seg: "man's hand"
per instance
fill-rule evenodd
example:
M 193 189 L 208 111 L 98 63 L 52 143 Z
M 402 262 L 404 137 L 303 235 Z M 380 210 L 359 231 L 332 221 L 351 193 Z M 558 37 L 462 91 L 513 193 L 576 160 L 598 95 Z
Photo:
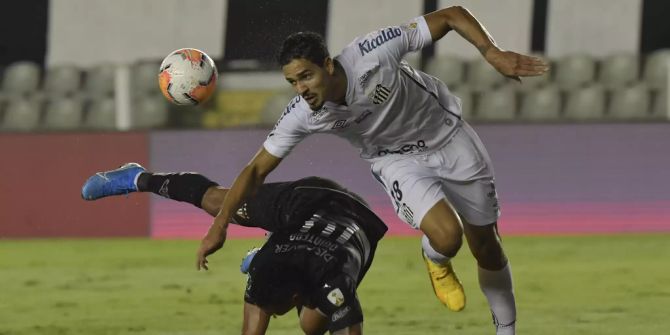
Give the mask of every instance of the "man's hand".
M 531 76 L 538 76 L 543 74 L 549 70 L 549 66 L 545 61 L 540 58 L 519 54 L 514 52 L 501 50 L 496 47 L 486 50 L 484 55 L 485 59 L 499 72 L 505 76 L 514 80 L 521 81 L 520 77 Z
M 196 266 L 198 270 L 203 269 L 208 271 L 208 265 L 207 256 L 211 255 L 222 247 L 225 241 L 227 232 L 227 224 L 222 224 L 218 222 L 218 215 L 214 222 L 210 227 L 208 232 L 202 240 L 197 253 L 197 262 Z

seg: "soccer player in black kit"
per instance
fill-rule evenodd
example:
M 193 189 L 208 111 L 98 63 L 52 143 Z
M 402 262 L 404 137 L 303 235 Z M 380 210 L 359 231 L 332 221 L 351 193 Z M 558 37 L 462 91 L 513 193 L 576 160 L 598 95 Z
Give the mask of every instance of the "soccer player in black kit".
M 307 177 L 296 181 L 264 184 L 254 196 L 250 197 L 233 217 L 234 223 L 250 227 L 258 227 L 268 231 L 269 238 L 245 265 L 248 278 L 244 301 L 243 335 L 265 334 L 272 315 L 282 315 L 296 306 L 299 310 L 301 328 L 307 334 L 322 334 L 327 330 L 334 334 L 362 334 L 363 313 L 356 294 L 357 287 L 372 263 L 377 244 L 387 230 L 386 225 L 371 211 L 360 197 L 330 180 L 318 177 Z M 135 192 L 151 192 L 173 200 L 191 203 L 213 216 L 217 214 L 228 189 L 196 173 L 149 173 L 137 163 L 129 163 L 116 170 L 96 173 L 87 180 L 82 189 L 82 198 L 89 200 Z

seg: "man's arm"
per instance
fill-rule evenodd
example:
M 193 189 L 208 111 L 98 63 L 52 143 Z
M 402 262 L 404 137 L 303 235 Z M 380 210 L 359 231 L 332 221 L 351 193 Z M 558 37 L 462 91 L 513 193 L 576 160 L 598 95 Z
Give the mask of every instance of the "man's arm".
M 453 6 L 430 13 L 424 16 L 430 31 L 433 42 L 440 39 L 452 29 L 475 46 L 486 60 L 503 75 L 518 80 L 520 76 L 535 76 L 540 75 L 548 70 L 548 64 L 539 58 L 523 55 L 509 51 L 505 51 L 499 48 L 492 37 L 480 22 L 465 8 L 458 6 Z
M 264 335 L 268 327 L 270 320 L 271 315 L 267 312 L 258 306 L 245 302 L 244 307 L 244 314 L 242 334 L 245 335 Z
M 203 239 L 197 254 L 197 269 L 208 269 L 206 257 L 215 252 L 222 247 L 226 237 L 226 231 L 232 215 L 241 205 L 246 198 L 254 194 L 263 183 L 267 175 L 277 167 L 282 159 L 274 156 L 268 152 L 262 147 L 257 153 L 251 161 L 242 171 L 235 180 L 233 184 L 226 194 L 221 209 L 211 225 L 207 234 Z

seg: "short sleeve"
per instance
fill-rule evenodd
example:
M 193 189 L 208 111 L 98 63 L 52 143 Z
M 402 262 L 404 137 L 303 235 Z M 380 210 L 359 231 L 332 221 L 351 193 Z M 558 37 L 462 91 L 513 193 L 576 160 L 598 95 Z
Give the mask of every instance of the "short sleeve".
M 401 28 L 405 34 L 405 38 L 403 42 L 406 44 L 406 52 L 416 51 L 421 49 L 432 44 L 432 37 L 429 29 L 424 17 L 420 16 L 401 26 Z
M 304 115 L 307 115 L 300 106 L 301 97 L 297 96 L 289 103 L 274 127 L 266 139 L 263 145 L 264 149 L 274 156 L 280 158 L 286 157 L 298 143 L 302 141 L 309 133 Z
M 424 17 L 420 16 L 411 20 L 403 25 L 386 27 L 368 34 L 355 40 L 354 43 L 360 57 L 364 57 L 369 54 L 375 54 L 379 57 L 385 56 L 389 56 L 399 62 L 407 53 L 419 50 L 431 44 L 432 40 L 430 31 Z

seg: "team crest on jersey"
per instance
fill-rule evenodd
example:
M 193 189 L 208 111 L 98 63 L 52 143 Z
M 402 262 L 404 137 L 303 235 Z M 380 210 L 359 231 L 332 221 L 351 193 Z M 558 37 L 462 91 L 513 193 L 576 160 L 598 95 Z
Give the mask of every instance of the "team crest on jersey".
M 372 100 L 374 104 L 381 104 L 385 102 L 388 98 L 389 98 L 391 90 L 385 87 L 380 84 L 377 84 L 373 93 Z
M 338 307 L 342 305 L 343 304 L 345 299 L 344 298 L 343 294 L 339 288 L 334 288 L 329 294 L 328 292 L 327 298 L 332 304 Z

